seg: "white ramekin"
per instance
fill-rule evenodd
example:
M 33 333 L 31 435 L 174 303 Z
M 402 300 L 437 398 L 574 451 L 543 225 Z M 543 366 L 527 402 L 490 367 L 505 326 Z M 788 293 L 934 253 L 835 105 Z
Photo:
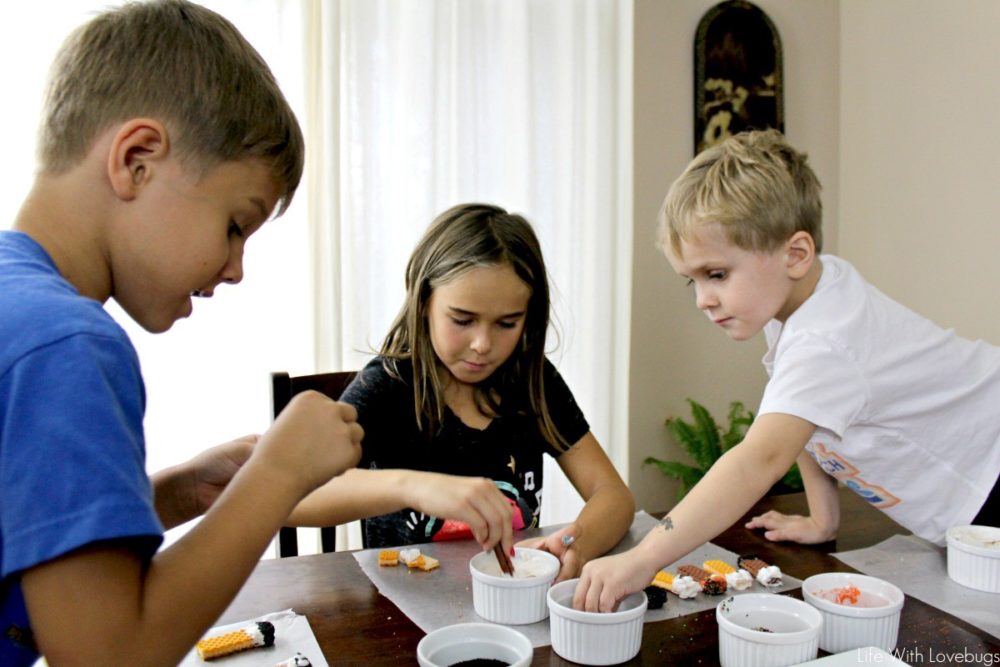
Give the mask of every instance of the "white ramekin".
M 719 656 L 722 667 L 780 667 L 797 664 L 816 658 L 823 618 L 815 608 L 797 599 L 773 593 L 757 593 L 734 596 L 722 601 L 716 608 L 716 617 L 719 627 Z M 765 628 L 770 631 L 762 631 L 754 628 Z
M 480 552 L 470 560 L 470 570 L 472 578 L 474 609 L 479 616 L 491 622 L 507 624 L 528 624 L 540 621 L 547 617 L 546 594 L 559 569 L 560 563 L 557 557 L 544 551 L 515 547 L 515 559 L 540 559 L 548 566 L 543 573 L 533 577 L 521 578 L 491 573 L 497 569 L 495 554 L 491 551 Z
M 579 579 L 573 579 L 558 583 L 550 588 L 548 594 L 548 604 L 550 615 L 550 637 L 553 651 L 563 659 L 585 665 L 610 665 L 628 661 L 638 653 L 641 646 L 643 620 L 648 603 L 644 592 L 633 593 L 621 601 L 617 611 L 609 613 L 586 612 L 573 609 L 572 600 Z
M 958 584 L 974 589 L 991 593 L 1000 593 L 1000 528 L 972 525 L 951 527 L 946 533 L 947 549 L 947 566 L 948 576 Z M 985 546 L 991 543 L 995 546 Z
M 802 582 L 802 593 L 804 600 L 818 609 L 823 617 L 823 627 L 820 637 L 819 647 L 825 651 L 835 653 L 872 646 L 891 652 L 896 647 L 901 613 L 904 602 L 904 595 L 898 587 L 884 580 L 862 574 L 843 572 L 831 572 L 811 576 Z M 856 586 L 861 592 L 877 595 L 885 599 L 888 604 L 880 607 L 858 607 L 836 603 L 816 596 L 820 592 L 851 586 Z
M 530 641 L 521 633 L 509 627 L 485 623 L 464 623 L 444 627 L 427 634 L 417 645 L 417 659 L 420 667 L 446 667 L 462 662 L 474 660 L 499 660 L 516 667 L 527 667 L 533 658 L 533 647 Z

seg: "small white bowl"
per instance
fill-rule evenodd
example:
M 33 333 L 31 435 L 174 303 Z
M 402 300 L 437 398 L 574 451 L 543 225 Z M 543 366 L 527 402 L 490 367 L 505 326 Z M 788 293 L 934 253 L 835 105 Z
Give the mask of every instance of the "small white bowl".
M 896 647 L 901 613 L 904 602 L 904 595 L 898 587 L 884 580 L 862 574 L 842 572 L 831 572 L 811 576 L 802 582 L 802 593 L 804 600 L 819 610 L 824 620 L 819 647 L 825 651 L 835 653 L 872 646 L 891 651 Z M 862 594 L 858 604 L 870 604 L 879 603 L 879 606 L 857 606 L 841 604 L 822 598 L 819 593 L 845 587 L 851 585 L 856 586 Z
M 947 569 L 949 577 L 962 586 L 991 593 L 1000 593 L 1000 528 L 971 525 L 950 527 L 946 532 L 947 550 Z
M 609 665 L 628 661 L 640 651 L 644 615 L 648 604 L 646 596 L 643 592 L 634 593 L 621 600 L 617 611 L 609 613 L 585 612 L 573 608 L 572 601 L 578 579 L 562 581 L 548 590 L 548 604 L 550 615 L 550 636 L 552 648 L 555 653 L 566 660 L 586 665 Z
M 533 658 L 533 646 L 526 636 L 516 630 L 504 626 L 485 623 L 464 623 L 444 627 L 427 634 L 417 645 L 417 659 L 420 667 L 448 667 L 460 662 L 478 659 L 486 660 L 490 659 L 504 661 L 514 667 L 527 667 Z
M 493 551 L 483 551 L 470 559 L 470 571 L 472 576 L 474 609 L 479 616 L 488 621 L 506 624 L 531 624 L 547 618 L 546 594 L 560 567 L 559 559 L 552 554 L 540 550 L 515 547 L 515 576 L 503 575 L 500 571 Z M 536 576 L 525 577 L 521 576 L 530 567 Z
M 722 667 L 779 667 L 801 663 L 817 657 L 823 618 L 815 608 L 797 599 L 772 593 L 756 593 L 729 597 L 716 607 L 716 617 L 719 627 L 719 656 Z

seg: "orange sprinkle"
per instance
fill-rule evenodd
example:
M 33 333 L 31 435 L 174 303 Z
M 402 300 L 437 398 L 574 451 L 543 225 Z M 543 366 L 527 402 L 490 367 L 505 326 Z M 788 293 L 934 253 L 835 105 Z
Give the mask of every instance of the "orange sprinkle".
M 844 604 L 848 602 L 853 605 L 858 603 L 860 593 L 859 589 L 854 585 L 850 585 L 842 588 L 836 589 L 837 596 L 835 601 L 839 604 Z

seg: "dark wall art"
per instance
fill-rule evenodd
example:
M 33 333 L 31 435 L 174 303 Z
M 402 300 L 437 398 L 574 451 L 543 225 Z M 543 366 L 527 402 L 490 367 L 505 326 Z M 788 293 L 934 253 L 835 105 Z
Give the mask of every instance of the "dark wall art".
M 756 6 L 744 0 L 728 0 L 711 7 L 699 22 L 694 45 L 695 79 L 695 115 L 694 142 L 696 154 L 743 130 L 773 128 L 784 132 L 782 54 L 780 38 L 771 20 Z

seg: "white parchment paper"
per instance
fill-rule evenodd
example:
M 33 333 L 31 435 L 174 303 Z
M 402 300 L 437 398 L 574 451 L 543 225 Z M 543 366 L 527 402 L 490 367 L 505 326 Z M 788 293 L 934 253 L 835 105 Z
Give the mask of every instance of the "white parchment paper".
M 889 581 L 899 587 L 904 593 L 964 620 L 1000 639 L 1000 594 L 982 592 L 959 585 L 947 576 L 946 549 L 912 535 L 895 535 L 871 547 L 833 554 L 837 558 L 862 573 Z
M 474 612 L 469 560 L 481 550 L 473 539 L 417 545 L 420 551 L 440 560 L 440 568 L 427 572 L 401 566 L 381 568 L 378 564 L 378 548 L 354 552 L 357 562 L 382 595 L 388 598 L 421 629 L 428 633 L 442 627 L 459 623 L 484 621 Z M 658 621 L 714 608 L 722 600 L 729 596 L 707 596 L 702 593 L 687 601 L 670 594 L 663 609 L 647 611 L 644 622 Z M 664 570 L 675 572 L 676 565 L 685 564 L 699 565 L 709 559 L 721 559 L 735 566 L 738 555 L 708 542 Z M 620 553 L 637 544 L 658 521 L 641 509 L 636 514 L 629 532 L 611 553 Z M 550 645 L 549 622 L 547 618 L 534 624 L 510 626 L 526 635 L 535 647 Z M 731 593 L 777 592 L 798 588 L 802 582 L 785 574 L 783 587 L 765 588 L 756 582 L 748 591 Z M 537 535 L 547 535 L 560 529 L 563 525 L 554 525 L 534 531 L 517 533 L 517 540 L 528 539 Z
M 314 667 L 328 667 L 306 617 L 289 609 L 240 622 L 213 628 L 204 636 L 215 636 L 240 629 L 254 622 L 269 621 L 275 626 L 275 641 L 273 647 L 260 647 L 237 653 L 209 662 L 202 660 L 194 649 L 181 662 L 179 667 L 206 667 L 210 665 L 225 665 L 225 667 L 272 667 L 282 661 L 292 657 L 298 652 L 308 658 Z

